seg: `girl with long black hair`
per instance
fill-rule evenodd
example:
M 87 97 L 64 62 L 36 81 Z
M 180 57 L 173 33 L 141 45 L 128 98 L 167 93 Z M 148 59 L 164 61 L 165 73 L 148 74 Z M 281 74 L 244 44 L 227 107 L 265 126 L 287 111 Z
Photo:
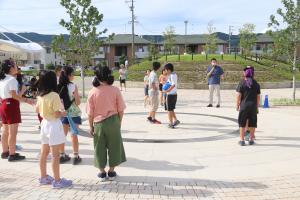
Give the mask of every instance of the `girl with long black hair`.
M 77 127 L 82 123 L 81 114 L 81 112 L 79 106 L 81 102 L 80 103 L 80 98 L 77 86 L 72 82 L 74 79 L 74 71 L 73 67 L 65 66 L 61 72 L 59 79 L 58 90 L 60 97 L 63 101 L 64 107 L 67 112 L 70 116 Z M 79 155 L 79 147 L 78 136 L 74 134 L 71 134 L 72 144 L 74 157 L 73 162 L 74 166 L 75 165 L 80 163 L 82 159 Z M 64 145 L 61 149 L 60 163 L 64 163 L 70 160 L 70 158 L 65 152 Z M 63 125 L 66 137 L 70 129 L 69 121 L 67 117 L 63 117 L 62 120 L 61 118 Z

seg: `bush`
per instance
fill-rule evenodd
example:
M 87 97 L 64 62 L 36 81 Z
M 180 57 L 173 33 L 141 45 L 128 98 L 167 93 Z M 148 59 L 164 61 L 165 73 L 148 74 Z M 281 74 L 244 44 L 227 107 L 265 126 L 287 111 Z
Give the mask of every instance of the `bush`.
M 46 69 L 49 70 L 55 70 L 55 65 L 51 63 L 50 64 L 46 64 Z

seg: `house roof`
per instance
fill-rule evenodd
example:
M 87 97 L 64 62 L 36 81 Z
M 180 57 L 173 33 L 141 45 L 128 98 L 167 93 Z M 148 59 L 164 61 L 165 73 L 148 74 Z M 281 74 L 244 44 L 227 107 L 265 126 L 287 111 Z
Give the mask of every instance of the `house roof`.
M 113 36 L 112 40 L 108 41 L 108 39 L 105 40 L 105 43 L 108 44 L 131 44 L 132 42 L 132 35 L 130 34 L 117 34 Z M 142 37 L 135 35 L 134 40 L 135 44 L 150 44 L 151 42 L 147 40 L 142 38 Z
M 196 34 L 194 35 L 179 35 L 175 36 L 174 41 L 175 39 L 175 44 L 206 44 L 207 39 L 205 34 Z M 217 39 L 217 44 L 226 44 L 227 42 L 218 38 Z
M 273 43 L 274 41 L 272 37 L 270 35 L 266 34 L 258 34 L 257 37 L 257 41 L 255 42 L 260 43 Z

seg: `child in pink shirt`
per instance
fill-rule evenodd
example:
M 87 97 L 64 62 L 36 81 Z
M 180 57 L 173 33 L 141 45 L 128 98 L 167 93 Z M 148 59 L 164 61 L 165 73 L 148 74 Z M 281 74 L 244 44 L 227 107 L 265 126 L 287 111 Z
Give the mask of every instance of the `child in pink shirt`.
M 126 107 L 119 89 L 113 86 L 114 78 L 111 73 L 111 70 L 107 67 L 101 67 L 95 72 L 96 78 L 93 82 L 94 88 L 89 93 L 87 103 L 87 111 L 89 122 L 91 135 L 93 135 L 94 139 L 95 165 L 100 171 L 98 177 L 103 181 L 107 179 L 114 180 L 116 177 L 115 167 L 126 161 L 126 158 L 121 135 L 121 123 L 124 111 Z M 108 172 L 104 171 L 107 164 L 107 157 L 109 157 L 109 168 Z

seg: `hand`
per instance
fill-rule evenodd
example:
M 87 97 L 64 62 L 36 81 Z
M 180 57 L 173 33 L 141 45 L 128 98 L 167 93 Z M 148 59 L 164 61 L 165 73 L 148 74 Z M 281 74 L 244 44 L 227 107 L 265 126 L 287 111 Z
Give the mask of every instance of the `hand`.
M 240 110 L 240 106 L 237 106 L 236 109 L 238 112 Z
M 66 111 L 61 111 L 61 115 L 62 117 L 66 117 L 67 115 Z
M 91 136 L 94 136 L 94 127 L 90 127 L 90 132 L 89 132 Z

